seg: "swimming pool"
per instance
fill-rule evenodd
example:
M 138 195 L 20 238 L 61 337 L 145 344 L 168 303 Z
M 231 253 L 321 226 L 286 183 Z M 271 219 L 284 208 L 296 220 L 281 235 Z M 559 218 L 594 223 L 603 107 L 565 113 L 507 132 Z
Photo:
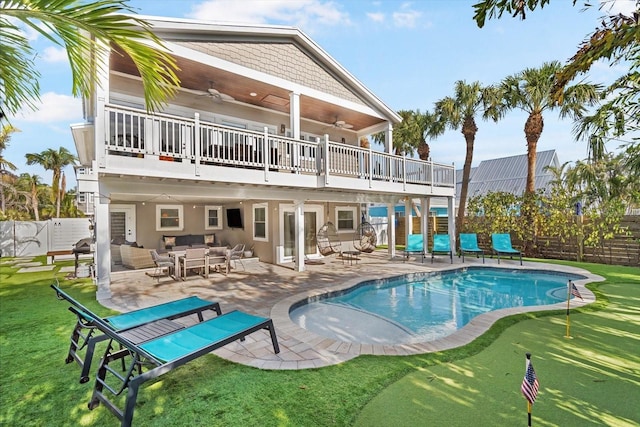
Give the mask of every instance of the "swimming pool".
M 384 279 L 361 282 L 351 288 L 314 297 L 294 305 L 289 314 L 294 323 L 319 335 L 346 342 L 378 344 L 412 343 L 433 341 L 450 335 L 462 328 L 474 318 L 484 313 L 514 307 L 543 306 L 565 301 L 567 297 L 567 281 L 585 279 L 582 275 L 536 270 L 472 267 L 441 272 L 416 273 Z

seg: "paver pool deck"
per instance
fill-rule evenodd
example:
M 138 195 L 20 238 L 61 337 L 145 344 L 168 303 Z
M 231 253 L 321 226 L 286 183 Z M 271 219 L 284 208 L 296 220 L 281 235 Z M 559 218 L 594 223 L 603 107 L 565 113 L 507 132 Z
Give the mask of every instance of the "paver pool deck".
M 268 333 L 261 331 L 252 334 L 243 342 L 237 341 L 213 352 L 217 355 L 234 362 L 263 369 L 301 369 L 321 367 L 340 363 L 363 354 L 400 356 L 446 350 L 466 344 L 484 332 L 498 319 L 507 315 L 543 309 L 539 307 L 519 307 L 483 314 L 452 335 L 431 342 L 389 345 L 359 344 L 339 341 L 318 335 L 298 326 L 289 317 L 290 307 L 299 301 L 334 290 L 345 289 L 365 280 L 386 278 L 411 273 L 430 271 L 440 271 L 467 266 L 474 266 L 534 269 L 581 274 L 588 279 L 574 281 L 585 301 L 573 299 L 570 307 L 575 308 L 594 302 L 596 298 L 583 284 L 603 279 L 583 269 L 528 261 L 521 267 L 518 261 L 502 260 L 499 266 L 496 259 L 487 258 L 486 262 L 467 256 L 464 264 L 455 256 L 453 265 L 442 256 L 433 263 L 412 260 L 405 262 L 400 258 L 390 260 L 387 252 L 377 251 L 371 254 L 361 254 L 359 263 L 350 266 L 334 256 L 323 259 L 324 264 L 307 264 L 305 272 L 297 272 L 288 267 L 257 262 L 244 262 L 244 270 L 240 264 L 227 275 L 212 273 L 208 279 L 194 275 L 181 282 L 168 277 L 157 280 L 146 275 L 145 270 L 112 272 L 111 299 L 98 299 L 102 305 L 123 312 L 145 307 L 193 295 L 219 302 L 224 313 L 235 309 L 273 319 L 281 351 L 274 355 Z M 549 309 L 566 309 L 565 302 L 543 307 Z

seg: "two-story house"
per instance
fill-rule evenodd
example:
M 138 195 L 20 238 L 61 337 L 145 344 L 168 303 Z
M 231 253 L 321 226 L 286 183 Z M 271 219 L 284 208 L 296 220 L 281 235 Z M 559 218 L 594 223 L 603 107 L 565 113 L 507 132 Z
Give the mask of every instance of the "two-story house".
M 163 235 L 215 233 L 216 243 L 246 243 L 263 262 L 280 263 L 295 261 L 297 270 L 304 270 L 304 259 L 317 256 L 316 231 L 328 221 L 335 223 L 344 242 L 351 241 L 360 221 L 363 207 L 370 203 L 394 204 L 414 198 L 447 197 L 452 203 L 455 196 L 454 166 L 392 155 L 393 127 L 402 119 L 305 34 L 293 27 L 262 25 L 234 25 L 170 18 L 144 17 L 177 60 L 182 87 L 162 112 L 148 114 L 144 107 L 142 85 L 131 59 L 112 51 L 91 97 L 84 100 L 86 123 L 71 126 L 81 165 L 77 171 L 78 189 L 86 207 L 95 217 L 98 290 L 108 291 L 111 268 L 110 242 L 116 235 L 149 248 L 161 248 Z M 386 148 L 380 151 L 358 146 L 361 137 L 385 131 Z M 394 236 L 390 236 L 390 256 L 394 256 Z

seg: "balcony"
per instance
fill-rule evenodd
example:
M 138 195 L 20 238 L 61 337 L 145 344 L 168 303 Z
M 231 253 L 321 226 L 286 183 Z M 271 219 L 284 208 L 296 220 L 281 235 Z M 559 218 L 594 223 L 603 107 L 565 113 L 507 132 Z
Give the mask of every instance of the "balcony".
M 313 141 L 298 140 L 269 133 L 268 128 L 261 132 L 252 131 L 200 121 L 197 113 L 193 119 L 159 114 L 149 114 L 145 111 L 109 105 L 105 107 L 104 150 L 98 149 L 98 166 L 106 172 L 135 175 L 147 175 L 159 170 L 163 176 L 184 179 L 210 180 L 317 188 L 349 189 L 361 191 L 449 196 L 455 194 L 454 166 L 402 157 L 332 141 L 327 137 Z M 291 173 L 296 174 L 296 180 L 291 179 Z

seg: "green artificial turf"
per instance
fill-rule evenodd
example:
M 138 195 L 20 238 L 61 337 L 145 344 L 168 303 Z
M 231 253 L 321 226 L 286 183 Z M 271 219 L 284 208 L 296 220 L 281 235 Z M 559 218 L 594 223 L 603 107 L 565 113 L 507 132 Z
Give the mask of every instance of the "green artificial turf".
M 524 371 L 524 351 L 531 351 L 541 382 L 540 398 L 534 407 L 534 420 L 546 420 L 536 425 L 578 425 L 597 414 L 602 424 L 614 425 L 622 418 L 631 423 L 634 416 L 624 402 L 638 394 L 639 376 L 637 345 L 639 341 L 640 269 L 574 264 L 606 277 L 609 281 L 600 288 L 597 306 L 572 315 L 572 341 L 563 340 L 564 318 L 562 314 L 526 314 L 503 319 L 470 345 L 446 352 L 404 357 L 363 356 L 337 366 L 299 371 L 264 371 L 228 362 L 213 355 L 204 356 L 143 386 L 139 395 L 134 418 L 134 426 L 350 426 L 357 422 L 364 425 L 442 425 L 519 425 L 526 415 L 519 387 Z M 93 383 L 78 384 L 79 366 L 64 363 L 75 318 L 67 309 L 68 304 L 57 300 L 49 286 L 53 281 L 53 272 L 20 274 L 3 259 L 0 269 L 0 426 L 93 426 L 118 425 L 117 420 L 102 406 L 90 412 L 87 407 Z M 95 288 L 88 280 L 62 281 L 62 287 L 100 315 L 113 314 L 95 301 Z M 489 423 L 480 422 L 479 414 L 491 409 L 500 411 Z M 576 411 L 584 413 L 581 418 L 571 414 Z
M 356 426 L 439 425 L 462 426 L 527 425 L 527 404 L 520 390 L 525 370 L 525 353 L 530 352 L 540 384 L 538 398 L 532 409 L 532 425 L 549 426 L 583 426 L 587 425 L 640 426 L 640 269 L 615 269 L 598 267 L 590 269 L 608 277 L 611 282 L 622 280 L 626 283 L 606 283 L 594 286 L 607 297 L 608 303 L 603 310 L 589 310 L 569 315 L 571 339 L 566 339 L 566 313 L 526 320 L 508 328 L 486 349 L 474 356 L 453 362 L 421 368 L 388 387 L 368 404 L 358 416 Z M 598 294 L 601 304 L 604 296 Z

